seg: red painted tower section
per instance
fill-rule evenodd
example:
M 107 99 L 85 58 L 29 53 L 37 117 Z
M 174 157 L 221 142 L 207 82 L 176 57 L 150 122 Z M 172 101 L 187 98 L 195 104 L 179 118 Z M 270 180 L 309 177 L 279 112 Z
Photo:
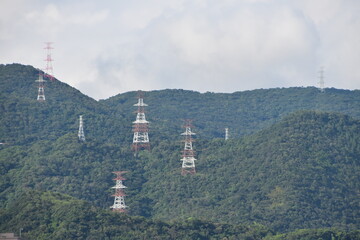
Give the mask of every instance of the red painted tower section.
M 45 45 L 44 49 L 46 50 L 46 55 L 47 55 L 45 60 L 43 61 L 46 61 L 46 66 L 44 70 L 44 77 L 48 78 L 50 81 L 54 81 L 55 80 L 53 72 L 53 68 L 52 64 L 53 60 L 51 54 L 51 50 L 55 48 L 52 47 L 53 42 L 45 42 L 46 47 Z

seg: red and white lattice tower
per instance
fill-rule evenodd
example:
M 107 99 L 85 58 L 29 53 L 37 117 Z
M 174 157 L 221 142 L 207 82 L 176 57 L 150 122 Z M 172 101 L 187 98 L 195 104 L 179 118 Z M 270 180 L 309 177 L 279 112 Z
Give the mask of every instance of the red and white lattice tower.
M 46 66 L 44 70 L 44 76 L 50 80 L 50 81 L 54 81 L 55 78 L 54 78 L 52 62 L 53 60 L 51 54 L 51 50 L 54 48 L 51 45 L 54 43 L 52 42 L 45 42 L 46 45 L 44 49 L 46 50 L 46 55 L 47 55 L 45 60 L 43 61 L 46 61 Z
M 136 121 L 133 122 L 133 132 L 134 132 L 132 148 L 136 153 L 140 150 L 145 149 L 150 150 L 150 146 L 148 133 L 149 129 L 148 126 L 149 122 L 146 120 L 144 107 L 149 106 L 143 102 L 143 94 L 140 90 L 138 93 L 138 103 L 134 104 L 134 106 L 138 107 L 137 112 Z
M 38 79 L 34 81 L 38 83 L 38 93 L 37 100 L 41 102 L 45 101 L 45 99 L 44 86 L 46 81 L 43 78 L 43 76 L 40 72 L 39 74 L 39 79 Z
M 181 162 L 182 160 L 182 169 L 181 174 L 184 175 L 190 174 L 193 175 L 196 173 L 195 166 L 195 162 L 196 158 L 195 157 L 195 152 L 193 149 L 193 144 L 192 146 L 193 140 L 192 136 L 196 134 L 195 133 L 191 131 L 191 120 L 186 120 L 186 124 L 184 126 L 186 130 L 181 135 L 185 136 L 184 140 L 185 144 L 183 152 Z
M 117 171 L 112 173 L 116 174 L 116 178 L 112 179 L 116 181 L 116 185 L 113 187 L 111 187 L 115 189 L 115 194 L 111 196 L 115 196 L 114 203 L 110 208 L 115 212 L 126 212 L 126 209 L 127 207 L 125 203 L 125 196 L 126 196 L 123 189 L 124 189 L 127 187 L 123 185 L 123 181 L 126 180 L 123 176 L 122 178 L 122 174 L 126 173 L 128 171 Z

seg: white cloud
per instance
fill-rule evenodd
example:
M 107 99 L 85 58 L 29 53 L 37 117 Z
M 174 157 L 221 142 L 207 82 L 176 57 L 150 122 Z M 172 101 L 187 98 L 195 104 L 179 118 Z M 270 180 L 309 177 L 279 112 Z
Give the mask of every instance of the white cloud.
M 321 65 L 325 67 L 326 85 L 341 88 L 360 88 L 360 69 L 356 66 L 360 60 L 360 34 L 358 30 L 360 26 L 360 2 L 356 0 L 282 1 L 258 0 L 202 0 L 192 1 L 188 0 L 120 1 L 111 0 L 101 3 L 97 1 L 88 1 L 2 0 L 0 4 L 0 63 L 19 62 L 41 68 L 44 64 L 43 42 L 54 41 L 54 72 L 57 77 L 95 98 L 105 98 L 118 93 L 132 90 L 145 89 L 182 88 L 202 91 L 229 92 L 259 88 L 317 85 L 317 72 Z

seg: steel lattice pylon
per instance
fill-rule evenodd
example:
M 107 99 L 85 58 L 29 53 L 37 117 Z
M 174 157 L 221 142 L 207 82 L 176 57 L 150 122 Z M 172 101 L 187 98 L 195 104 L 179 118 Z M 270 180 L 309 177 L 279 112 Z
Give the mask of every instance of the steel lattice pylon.
M 83 119 L 81 114 L 79 117 L 79 129 L 78 134 L 79 140 L 85 142 L 85 138 L 83 124 Z
M 191 126 L 191 120 L 186 120 L 185 128 L 185 132 L 181 134 L 181 135 L 185 136 L 184 143 L 185 143 L 181 161 L 182 161 L 182 169 L 181 174 L 184 175 L 190 174 L 193 175 L 196 173 L 195 166 L 195 160 L 197 160 L 195 157 L 195 152 L 193 149 L 192 143 L 193 141 L 192 136 L 196 134 L 191 131 L 192 124 Z
M 51 55 L 51 51 L 53 48 L 52 46 L 53 42 L 45 42 L 45 46 L 46 45 L 44 49 L 46 49 L 47 53 L 46 54 L 46 59 L 43 60 L 46 61 L 46 66 L 44 70 L 45 71 L 44 76 L 52 81 L 54 81 L 55 80 L 53 72 L 53 68 L 52 63 L 53 60 Z
M 143 94 L 140 90 L 138 93 L 138 103 L 134 104 L 134 106 L 138 107 L 137 112 L 136 121 L 133 122 L 133 132 L 134 132 L 132 148 L 135 152 L 137 152 L 142 149 L 145 149 L 150 150 L 150 145 L 148 133 L 149 130 L 148 127 L 149 122 L 146 120 L 144 107 L 149 106 L 143 102 Z
M 40 72 L 39 74 L 39 78 L 34 82 L 38 82 L 38 93 L 37 100 L 41 102 L 44 101 L 45 101 L 45 99 L 44 86 L 46 81 L 43 78 L 43 76 Z
M 116 174 L 116 178 L 112 179 L 116 181 L 116 185 L 113 187 L 111 187 L 115 189 L 115 194 L 111 196 L 115 196 L 114 203 L 110 208 L 111 208 L 116 212 L 126 212 L 126 209 L 127 207 L 125 203 L 125 196 L 126 196 L 123 190 L 127 186 L 124 186 L 122 182 L 127 179 L 121 176 L 128 171 L 117 171 L 112 173 Z

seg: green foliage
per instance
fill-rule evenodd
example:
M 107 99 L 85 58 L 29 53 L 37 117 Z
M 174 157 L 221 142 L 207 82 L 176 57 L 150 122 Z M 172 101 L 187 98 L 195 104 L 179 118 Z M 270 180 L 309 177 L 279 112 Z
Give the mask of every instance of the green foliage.
M 321 93 L 317 88 L 311 87 L 304 88 L 296 87 L 291 88 L 260 89 L 258 90 L 230 93 L 202 93 L 177 89 L 146 92 L 145 97 L 145 102 L 150 105 L 147 109 L 149 113 L 147 116 L 151 123 L 153 130 L 152 134 L 156 136 L 162 136 L 170 137 L 170 134 L 178 134 L 179 128 L 183 123 L 182 119 L 193 119 L 198 135 L 204 138 L 224 138 L 224 128 L 228 127 L 233 138 L 250 134 L 270 126 L 290 113 L 302 110 L 311 110 L 343 113 L 349 115 L 360 118 L 360 90 L 353 91 L 334 89 L 326 89 L 326 93 Z M 120 113 L 129 113 L 133 111 L 134 107 L 132 106 L 135 100 L 136 92 L 128 92 L 100 101 Z
M 6 211 L 0 212 L 0 219 L 2 223 L 0 227 L 0 231 L 8 231 L 17 232 L 19 228 L 23 228 L 23 235 L 28 239 L 44 240 L 51 239 L 57 240 L 76 239 L 102 239 L 202 239 L 260 239 L 273 233 L 266 228 L 258 225 L 249 226 L 239 225 L 216 224 L 205 221 L 190 219 L 183 222 L 166 223 L 161 221 L 148 220 L 140 217 L 131 217 L 126 215 L 95 208 L 86 202 L 77 200 L 69 196 L 58 193 L 29 191 L 23 197 L 12 203 Z
M 346 230 L 358 229 L 360 224 L 360 208 L 358 202 L 360 187 L 360 123 L 356 119 L 360 117 L 360 91 L 351 91 L 327 89 L 325 95 L 314 88 L 300 88 L 257 90 L 227 94 L 201 93 L 176 89 L 147 92 L 145 102 L 149 104 L 147 117 L 151 121 L 150 136 L 152 152 L 143 151 L 136 158 L 130 150 L 132 136 L 131 124 L 135 117 L 133 113 L 136 93 L 127 93 L 97 102 L 65 84 L 58 81 L 46 85 L 46 103 L 36 102 L 36 80 L 38 71 L 29 66 L 13 65 L 0 65 L 0 136 L 7 145 L 0 145 L 0 207 L 9 209 L 30 190 L 53 191 L 88 201 L 85 209 L 93 209 L 92 205 L 108 210 L 112 202 L 113 171 L 127 170 L 125 185 L 130 214 L 177 222 L 169 227 L 169 234 L 180 227 L 195 229 L 191 239 L 211 236 L 217 227 L 207 222 L 193 222 L 188 219 L 203 219 L 230 224 L 257 224 L 267 226 L 277 231 L 284 232 L 302 228 L 318 228 L 333 227 Z M 183 118 L 193 118 L 197 135 L 194 145 L 197 152 L 197 175 L 184 177 L 180 175 L 181 127 Z M 44 227 L 43 240 L 50 236 L 56 238 L 76 236 L 82 232 L 102 236 L 102 231 L 117 232 L 117 226 L 107 225 L 99 232 L 93 232 L 87 227 L 78 227 L 68 222 L 65 228 L 75 231 L 53 230 L 64 223 L 55 219 L 57 215 L 39 208 L 40 217 L 33 214 L 34 220 L 31 225 Z M 86 143 L 77 142 L 78 117 L 84 114 Z M 233 137 L 230 141 L 222 141 L 223 127 L 229 127 Z M 154 235 L 158 228 L 146 230 L 142 229 L 143 239 Z M 14 226 L 25 217 L 12 218 L 7 210 L 6 216 L 13 221 Z M 90 217 L 82 214 L 84 225 Z M 140 218 L 129 217 L 131 224 Z M 234 228 L 223 223 L 222 228 Z M 75 206 L 82 205 L 77 200 Z M 111 219 L 111 214 L 103 218 Z

